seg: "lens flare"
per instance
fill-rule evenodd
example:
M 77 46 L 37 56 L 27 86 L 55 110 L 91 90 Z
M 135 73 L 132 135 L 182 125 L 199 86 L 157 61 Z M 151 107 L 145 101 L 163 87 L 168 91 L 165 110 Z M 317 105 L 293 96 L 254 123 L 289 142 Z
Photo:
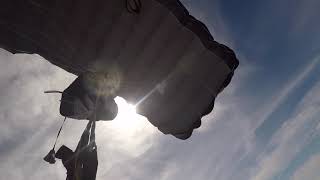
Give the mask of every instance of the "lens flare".
M 100 139 L 106 143 L 102 143 L 110 149 L 116 148 L 111 144 L 117 144 L 116 149 L 120 152 L 126 155 L 133 156 L 137 156 L 143 153 L 148 150 L 151 146 L 153 141 L 152 140 L 153 134 L 156 130 L 148 121 L 145 117 L 140 115 L 136 113 L 135 106 L 130 104 L 124 99 L 120 97 L 116 97 L 115 101 L 118 106 L 118 113 L 115 119 L 109 123 L 101 123 L 98 127 L 101 131 L 101 135 Z
M 113 125 L 118 126 L 119 126 L 118 128 L 124 129 L 122 128 L 128 129 L 132 128 L 133 129 L 137 128 L 139 119 L 143 118 L 144 117 L 137 114 L 136 115 L 136 111 L 135 106 L 127 103 L 126 100 L 120 97 L 117 97 L 116 96 L 115 101 L 118 106 L 118 113 L 116 117 L 113 122 Z

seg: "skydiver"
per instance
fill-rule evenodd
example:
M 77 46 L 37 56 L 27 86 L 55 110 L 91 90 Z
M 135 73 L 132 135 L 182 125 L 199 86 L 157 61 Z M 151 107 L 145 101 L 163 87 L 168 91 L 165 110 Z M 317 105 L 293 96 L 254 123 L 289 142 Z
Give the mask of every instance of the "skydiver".
M 75 152 L 63 145 L 57 152 L 55 156 L 56 158 L 61 159 L 63 164 L 67 171 L 67 176 L 66 180 L 95 180 L 97 171 L 98 163 L 97 151 L 97 147 L 95 143 L 95 122 L 90 121 L 82 135 Z M 89 131 L 90 128 L 91 134 Z
M 66 180 L 75 180 L 75 154 L 72 150 L 67 147 L 63 145 L 64 146 L 61 146 L 55 155 L 56 158 L 61 159 L 63 164 L 67 171 L 67 175 Z

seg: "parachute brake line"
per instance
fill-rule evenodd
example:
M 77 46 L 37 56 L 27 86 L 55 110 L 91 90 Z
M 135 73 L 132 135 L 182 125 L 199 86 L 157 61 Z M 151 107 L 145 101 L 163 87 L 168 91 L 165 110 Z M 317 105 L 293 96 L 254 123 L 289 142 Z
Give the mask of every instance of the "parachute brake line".
M 63 126 L 66 120 L 66 118 L 65 116 L 62 124 L 58 132 L 57 136 L 55 140 L 55 142 L 52 149 L 50 151 L 43 159 L 47 162 L 51 164 L 54 164 L 56 162 L 55 159 L 55 147 L 59 136 L 61 132 Z
M 126 0 L 126 7 L 128 12 L 131 13 L 139 14 L 141 10 L 142 6 L 141 0 Z
M 55 140 L 54 147 L 53 145 L 53 150 L 54 150 L 59 136 L 60 134 L 64 124 L 67 118 L 65 116 L 62 124 L 59 130 Z
M 97 110 L 98 102 L 100 98 L 100 87 L 98 91 L 98 96 L 96 97 L 94 111 L 94 117 L 91 127 L 90 139 L 90 143 L 95 143 L 92 145 L 96 146 L 95 141 L 95 131 L 97 118 L 97 114 L 96 116 Z

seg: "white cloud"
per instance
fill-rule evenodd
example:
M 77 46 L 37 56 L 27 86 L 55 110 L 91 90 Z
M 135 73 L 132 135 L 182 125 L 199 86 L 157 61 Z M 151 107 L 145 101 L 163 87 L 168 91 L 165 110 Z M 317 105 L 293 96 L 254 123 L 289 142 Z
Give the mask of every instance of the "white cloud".
M 320 164 L 320 154 L 318 154 L 310 157 L 308 161 L 296 170 L 292 177 L 292 180 L 315 180 L 320 179 L 320 174 L 319 170 Z
M 219 96 L 214 112 L 204 120 L 202 128 L 207 130 L 200 132 L 196 131 L 188 141 L 180 141 L 161 134 L 155 129 L 150 128 L 146 122 L 138 123 L 140 127 L 127 134 L 113 126 L 111 122 L 99 122 L 97 128 L 97 134 L 99 161 L 98 179 L 142 180 L 147 179 L 185 179 L 189 180 L 216 179 L 223 180 L 238 179 L 248 179 L 247 168 L 251 170 L 252 164 L 241 164 L 242 160 L 250 154 L 256 154 L 255 140 L 252 135 L 257 126 L 263 122 L 286 99 L 288 95 L 309 73 L 315 64 L 311 63 L 303 72 L 286 85 L 284 89 L 270 100 L 271 104 L 255 108 L 256 114 L 245 113 L 247 97 L 238 97 L 236 89 L 244 78 L 253 74 L 254 67 L 240 66 L 231 85 Z M 59 96 L 50 96 L 42 94 L 43 90 L 54 89 L 63 90 L 75 77 L 53 66 L 47 62 L 39 59 L 35 60 L 33 56 L 28 59 L 14 57 L 1 50 L 0 59 L 0 67 L 7 67 L 0 70 L 0 84 L 1 88 L 0 97 L 1 102 L 7 102 L 0 105 L 1 126 L 0 137 L 0 173 L 3 179 L 29 179 L 36 180 L 45 178 L 52 180 L 65 178 L 65 171 L 59 161 L 53 166 L 46 165 L 42 158 L 50 148 L 59 125 L 58 120 Z M 270 154 L 266 153 L 262 155 L 259 168 L 254 168 L 257 177 L 267 178 L 278 172 L 277 167 L 282 169 L 299 150 L 302 144 L 295 145 L 296 141 L 292 138 L 301 134 L 303 123 L 298 112 L 297 117 L 293 119 L 296 123 L 286 123 L 272 140 L 277 149 Z M 62 133 L 59 144 L 64 143 L 74 149 L 84 126 L 84 122 L 74 121 L 68 121 Z M 215 22 L 210 24 L 221 29 L 209 28 L 214 34 L 218 35 L 217 40 L 233 45 L 227 29 L 219 11 L 214 11 Z M 193 14 L 207 20 L 207 16 L 194 8 Z M 308 116 L 309 111 L 302 111 L 301 117 L 305 112 Z M 304 140 L 305 135 L 299 139 Z
M 63 119 L 59 114 L 59 103 L 60 95 L 44 94 L 44 90 L 64 90 L 76 77 L 51 64 L 39 56 L 33 55 L 13 55 L 4 50 L 0 50 L 0 85 L 1 89 L 0 94 L 0 116 L 1 120 L 0 133 L 0 170 L 1 178 L 6 179 L 44 179 L 43 176 L 50 180 L 65 178 L 65 171 L 62 165 L 59 161 L 53 166 L 48 165 L 41 159 L 52 147 L 57 131 Z M 117 126 L 117 122 L 113 123 L 109 122 L 97 122 L 97 142 L 99 150 L 99 168 L 103 170 L 98 172 L 98 176 L 104 173 L 104 169 L 109 169 L 119 163 L 139 156 L 153 146 L 153 133 L 158 131 L 149 123 L 143 119 L 135 118 L 131 124 L 130 132 L 125 126 Z M 65 144 L 74 150 L 86 123 L 85 121 L 67 120 L 66 124 L 63 129 L 57 145 Z
M 205 131 L 200 133 L 195 132 L 189 141 L 179 141 L 161 134 L 155 129 L 150 129 L 146 123 L 142 123 L 140 127 L 128 136 L 114 127 L 111 122 L 99 122 L 97 128 L 97 137 L 99 152 L 99 165 L 98 178 L 133 179 L 146 179 L 154 177 L 165 179 L 207 179 L 211 177 L 218 179 L 230 179 L 235 174 L 239 174 L 238 164 L 244 156 L 253 151 L 254 140 L 248 134 L 253 131 L 251 123 L 256 118 L 242 111 L 243 103 L 240 97 L 236 97 L 233 88 L 227 88 L 218 101 L 216 107 L 221 110 L 212 113 L 218 121 L 211 119 L 204 120 L 215 124 L 207 123 L 203 124 L 211 127 Z M 3 75 L 0 83 L 1 87 L 7 86 L 1 93 L 2 102 L 9 102 L 1 106 L 0 116 L 5 117 L 9 120 L 2 123 L 0 143 L 6 143 L 12 146 L 9 153 L 4 154 L 5 158 L 0 154 L 0 159 L 7 164 L 0 163 L 0 172 L 6 179 L 34 179 L 48 176 L 52 179 L 63 179 L 65 171 L 59 162 L 50 167 L 42 161 L 42 157 L 50 149 L 60 122 L 56 123 L 60 117 L 58 116 L 59 96 L 50 96 L 42 94 L 44 90 L 53 89 L 63 90 L 75 77 L 65 72 L 40 59 L 36 59 L 32 56 L 27 59 L 11 57 L 9 64 L 3 57 L 0 63 L 8 65 L 7 72 L 1 71 Z M 74 149 L 84 126 L 84 122 L 74 121 L 68 121 L 62 133 L 59 144 L 64 143 Z M 14 173 L 7 170 L 16 166 L 20 173 Z M 30 137 L 20 142 L 12 143 L 22 136 Z M 15 83 L 8 83 L 7 79 L 15 79 Z M 10 102 L 9 99 L 15 99 L 15 102 Z M 22 111 L 17 115 L 17 110 Z M 7 138 L 4 142 L 3 136 Z
M 191 0 L 184 0 L 182 1 L 186 7 L 190 12 L 190 14 L 204 23 L 207 27 L 213 36 L 214 39 L 220 43 L 227 45 L 234 48 L 234 44 L 233 40 L 230 35 L 230 31 L 229 27 L 225 23 L 224 17 L 221 12 L 220 6 L 220 2 L 218 1 L 212 1 L 205 3 L 206 7 L 204 6 L 195 5 L 200 3 L 197 1 L 192 2 Z M 210 6 L 210 11 L 203 10 Z M 199 2 L 202 3 L 204 2 Z
M 257 118 L 255 126 L 257 128 L 266 120 L 267 120 L 274 111 L 279 108 L 280 105 L 289 97 L 290 93 L 294 91 L 296 87 L 298 87 L 309 75 L 319 63 L 320 61 L 320 55 L 316 57 L 306 65 L 300 73 L 290 81 L 286 83 L 283 89 L 273 97 L 272 97 L 270 101 L 272 103 L 266 103 L 265 107 L 260 109 L 263 111 L 257 111 L 256 114 Z
M 293 159 L 313 137 L 314 133 L 317 132 L 316 126 L 319 122 L 318 118 L 320 114 L 319 115 L 320 91 L 319 92 L 320 85 L 319 81 L 307 94 L 300 103 L 296 111 L 291 119 L 287 120 L 277 132 L 273 136 L 269 147 L 273 147 L 271 152 L 265 152 L 258 157 L 259 162 L 258 166 L 255 170 L 255 174 L 252 178 L 252 180 L 266 180 L 270 179 L 275 175 L 285 169 Z
M 51 173 L 46 171 L 46 167 L 42 161 L 42 157 L 49 149 L 53 142 L 54 134 L 56 134 L 58 123 L 58 115 L 59 100 L 57 96 L 46 96 L 43 92 L 49 89 L 63 89 L 75 78 L 60 70 L 38 56 L 32 55 L 13 55 L 1 49 L 0 54 L 0 66 L 2 67 L 0 73 L 0 85 L 1 89 L 0 96 L 1 101 L 0 110 L 1 123 L 0 138 L 0 173 L 3 179 L 28 179 L 35 171 Z

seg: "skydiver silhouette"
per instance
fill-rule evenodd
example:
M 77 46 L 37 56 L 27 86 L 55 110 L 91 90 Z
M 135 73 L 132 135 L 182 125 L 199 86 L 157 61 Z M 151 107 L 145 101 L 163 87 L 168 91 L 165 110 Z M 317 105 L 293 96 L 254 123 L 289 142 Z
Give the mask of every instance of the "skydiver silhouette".
M 56 158 L 61 159 L 63 164 L 67 171 L 67 175 L 66 180 L 75 180 L 75 153 L 70 149 L 64 145 L 60 147 L 55 156 Z
M 67 171 L 67 175 L 66 180 L 95 180 L 97 171 L 98 163 L 97 151 L 97 147 L 95 143 L 95 121 L 89 121 L 87 126 L 82 135 L 75 152 L 70 149 L 64 145 L 60 147 L 55 156 L 56 158 L 61 159 L 63 164 Z

